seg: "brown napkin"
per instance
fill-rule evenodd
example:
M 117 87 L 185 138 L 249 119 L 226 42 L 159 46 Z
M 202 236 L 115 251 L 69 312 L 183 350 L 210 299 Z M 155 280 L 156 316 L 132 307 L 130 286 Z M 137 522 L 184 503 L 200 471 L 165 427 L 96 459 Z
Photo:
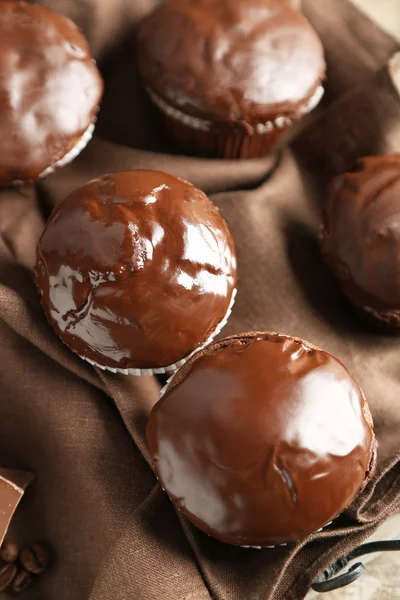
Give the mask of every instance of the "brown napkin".
M 36 583 L 27 597 L 50 600 L 297 600 L 304 597 L 315 577 L 333 560 L 361 543 L 387 517 L 400 509 L 400 392 L 399 339 L 375 335 L 359 326 L 320 258 L 317 243 L 325 177 L 349 165 L 358 154 L 400 149 L 400 101 L 396 86 L 396 68 L 386 66 L 397 45 L 345 0 L 303 0 L 303 8 L 324 39 L 329 66 L 325 107 L 296 140 L 293 152 L 285 149 L 277 166 L 274 157 L 238 163 L 180 157 L 162 133 L 159 119 L 141 89 L 134 70 L 134 23 L 153 6 L 153 0 L 49 0 L 42 2 L 74 17 L 87 33 L 106 76 L 106 94 L 96 136 L 79 159 L 37 186 L 0 192 L 0 463 L 16 468 L 27 468 L 36 474 L 35 483 L 22 502 L 13 525 L 13 533 L 24 545 L 42 539 L 52 545 L 57 556 L 52 570 Z M 46 323 L 32 279 L 36 243 L 51 207 L 86 180 L 106 172 L 139 167 L 163 169 L 188 179 L 212 195 L 229 224 L 236 241 L 240 272 L 239 296 L 226 333 L 266 329 L 301 336 L 339 356 L 361 383 L 369 400 L 380 445 L 379 469 L 376 478 L 340 519 L 327 530 L 298 545 L 260 551 L 226 546 L 203 535 L 178 515 L 158 485 L 147 463 L 144 432 L 147 415 L 161 388 L 157 379 L 126 377 L 98 372 L 74 356 L 58 339 Z

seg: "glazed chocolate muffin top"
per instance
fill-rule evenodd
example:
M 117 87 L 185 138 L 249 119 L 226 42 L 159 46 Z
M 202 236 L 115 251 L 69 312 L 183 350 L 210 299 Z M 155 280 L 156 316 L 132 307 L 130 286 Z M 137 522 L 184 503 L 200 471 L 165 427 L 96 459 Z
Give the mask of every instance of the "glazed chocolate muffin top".
M 324 77 L 325 67 L 322 43 L 304 16 L 283 0 L 170 0 L 156 9 L 141 25 L 138 41 L 138 58 L 140 70 L 147 86 L 171 106 L 195 117 L 214 120 L 243 121 L 250 124 L 265 122 L 280 116 L 298 117 L 308 110 L 308 105 Z
M 326 261 L 330 265 L 339 281 L 344 292 L 355 305 L 381 312 L 400 309 L 400 154 L 364 158 L 358 163 L 353 171 L 336 177 L 332 183 L 324 211 L 324 227 L 322 243 L 322 251 Z
M 103 85 L 99 72 L 90 55 L 87 42 L 76 26 L 68 19 L 50 10 L 21 1 L 3 0 L 0 4 L 0 120 L 1 142 L 0 165 L 0 185 L 8 185 L 18 180 L 32 181 L 38 178 L 44 171 L 58 162 L 73 148 L 94 120 L 102 93 Z
M 48 319 L 62 340 L 76 353 L 105 367 L 124 369 L 164 368 L 183 358 L 206 341 L 226 315 L 237 280 L 236 259 L 233 241 L 226 224 L 216 208 L 203 192 L 186 182 L 171 175 L 159 172 L 138 170 L 107 175 L 89 183 L 66 198 L 54 211 L 39 242 L 37 252 L 37 282 Z
M 301 340 L 278 334 L 247 333 L 216 342 L 193 356 L 177 373 L 152 411 L 147 428 L 148 445 L 157 477 L 179 510 L 204 532 L 226 543 L 248 546 L 274 545 L 301 539 L 327 524 L 346 508 L 371 477 L 376 465 L 376 444 L 370 413 L 362 391 L 344 366 L 333 356 Z

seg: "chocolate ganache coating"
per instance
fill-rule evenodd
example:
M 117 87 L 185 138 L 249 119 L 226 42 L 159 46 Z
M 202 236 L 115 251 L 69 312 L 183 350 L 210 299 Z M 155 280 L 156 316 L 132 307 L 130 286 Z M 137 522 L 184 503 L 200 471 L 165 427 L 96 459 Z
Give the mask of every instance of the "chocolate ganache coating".
M 178 371 L 153 409 L 148 422 L 147 438 L 155 472 L 163 487 L 181 512 L 204 532 L 224 542 L 235 545 L 254 546 L 275 545 L 305 538 L 338 516 L 351 502 L 372 476 L 376 462 L 376 444 L 370 412 L 361 389 L 342 363 L 328 353 L 298 339 L 276 333 L 245 333 L 214 343 L 196 354 Z
M 203 192 L 186 182 L 171 175 L 154 171 L 136 170 L 107 175 L 89 183 L 66 198 L 54 211 L 38 244 L 36 274 L 47 317 L 60 338 L 76 353 L 105 367 L 125 369 L 132 368 L 144 369 L 168 366 L 183 358 L 208 340 L 227 313 L 237 281 L 236 258 L 233 241 L 226 224 L 218 210 Z
M 249 124 L 263 123 L 278 116 L 301 117 L 325 75 L 325 65 L 323 48 L 320 40 L 304 16 L 283 0 L 171 0 L 160 6 L 142 22 L 138 39 L 138 60 L 141 73 L 148 88 L 171 106 L 189 115 L 215 121 L 243 121 Z
M 8 185 L 16 181 L 33 181 L 67 155 L 80 140 L 95 118 L 103 89 L 101 76 L 90 55 L 87 42 L 77 27 L 68 19 L 48 9 L 21 1 L 3 0 L 0 4 L 0 120 L 1 142 L 0 165 L 0 185 Z
M 352 172 L 342 174 L 335 178 L 331 185 L 324 212 L 324 226 L 322 242 L 322 251 L 325 259 L 335 274 L 344 292 L 354 304 L 384 318 L 396 313 L 400 315 L 400 155 L 385 155 L 361 159 Z M 400 317 L 396 325 L 400 326 Z

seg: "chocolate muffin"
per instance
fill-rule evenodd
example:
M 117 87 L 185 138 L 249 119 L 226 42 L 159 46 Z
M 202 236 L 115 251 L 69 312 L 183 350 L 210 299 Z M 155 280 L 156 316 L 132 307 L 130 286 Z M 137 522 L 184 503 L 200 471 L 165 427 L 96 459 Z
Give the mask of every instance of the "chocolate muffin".
M 103 90 L 102 78 L 90 54 L 88 44 L 81 32 L 70 20 L 48 9 L 21 1 L 3 0 L 0 4 L 0 120 L 1 142 L 0 165 L 0 186 L 23 182 L 32 182 L 52 171 L 55 167 L 62 166 L 77 156 L 90 139 Z
M 344 293 L 356 307 L 360 308 L 370 321 L 389 331 L 400 332 L 400 158 L 400 154 L 364 158 L 359 161 L 352 172 L 345 173 L 336 177 L 331 184 L 324 212 L 324 224 L 322 240 L 322 254 L 335 275 Z
M 138 170 L 106 175 L 89 183 L 66 198 L 54 211 L 38 244 L 37 253 L 36 277 L 47 318 L 62 341 L 81 357 L 103 368 L 135 375 L 173 371 L 191 353 L 218 333 L 228 318 L 236 294 L 237 271 L 234 244 L 227 226 L 217 209 L 204 193 L 190 184 L 169 174 L 153 171 Z
M 151 413 L 147 427 L 147 440 L 155 472 L 161 484 L 179 510 L 201 530 L 223 542 L 235 545 L 264 547 L 302 539 L 326 525 L 341 513 L 364 487 L 375 471 L 377 446 L 372 420 L 366 400 L 359 386 L 341 362 L 328 353 L 302 340 L 281 334 L 256 332 L 232 336 L 210 345 L 193 356 L 172 378 Z
M 247 158 L 265 155 L 273 148 L 290 125 L 308 113 L 319 101 L 323 92 L 321 83 L 325 75 L 325 64 L 322 43 L 303 15 L 284 0 L 171 0 L 160 6 L 142 22 L 138 37 L 138 63 L 147 91 L 166 119 L 167 126 L 183 148 L 191 153 L 229 158 Z

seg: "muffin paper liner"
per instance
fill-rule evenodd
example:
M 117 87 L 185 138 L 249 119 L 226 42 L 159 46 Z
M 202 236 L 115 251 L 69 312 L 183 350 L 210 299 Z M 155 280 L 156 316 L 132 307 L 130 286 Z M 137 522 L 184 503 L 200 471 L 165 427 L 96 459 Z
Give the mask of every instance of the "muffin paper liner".
M 132 375 L 136 376 L 149 375 L 175 373 L 178 368 L 182 366 L 197 352 L 201 350 L 206 346 L 213 341 L 213 340 L 221 331 L 225 326 L 231 314 L 237 293 L 237 289 L 235 288 L 232 293 L 230 304 L 223 320 L 218 325 L 213 333 L 201 346 L 197 348 L 184 358 L 170 365 L 164 367 L 144 369 L 134 368 L 122 369 L 103 366 L 85 357 L 78 355 L 82 359 L 94 366 L 106 371 L 114 373 L 119 373 L 125 375 Z
M 154 103 L 164 115 L 167 127 L 183 148 L 191 150 L 195 149 L 201 154 L 207 156 L 217 156 L 229 159 L 236 159 L 255 158 L 265 156 L 275 146 L 286 131 L 292 125 L 293 120 L 287 116 L 279 116 L 274 119 L 256 125 L 247 127 L 241 123 L 215 122 L 188 115 L 171 106 L 149 88 L 145 88 Z M 304 107 L 302 112 L 302 116 L 308 113 L 317 106 L 324 94 L 324 88 L 320 85 L 312 97 Z
M 298 540 L 294 540 L 290 542 L 273 545 L 259 546 L 239 546 L 242 548 L 253 549 L 262 550 L 267 549 L 271 549 L 289 546 L 287 545 L 297 543 L 303 540 L 300 539 Z M 318 533 L 322 531 L 333 523 L 333 521 L 337 519 L 341 515 L 337 515 L 339 516 L 325 524 L 325 525 L 314 532 L 312 533 L 314 534 Z
M 89 126 L 85 132 L 71 150 L 62 158 L 51 166 L 46 168 L 39 176 L 39 180 L 53 173 L 57 168 L 65 166 L 74 160 L 83 150 L 87 145 L 92 138 L 95 128 L 97 117 L 96 117 Z

